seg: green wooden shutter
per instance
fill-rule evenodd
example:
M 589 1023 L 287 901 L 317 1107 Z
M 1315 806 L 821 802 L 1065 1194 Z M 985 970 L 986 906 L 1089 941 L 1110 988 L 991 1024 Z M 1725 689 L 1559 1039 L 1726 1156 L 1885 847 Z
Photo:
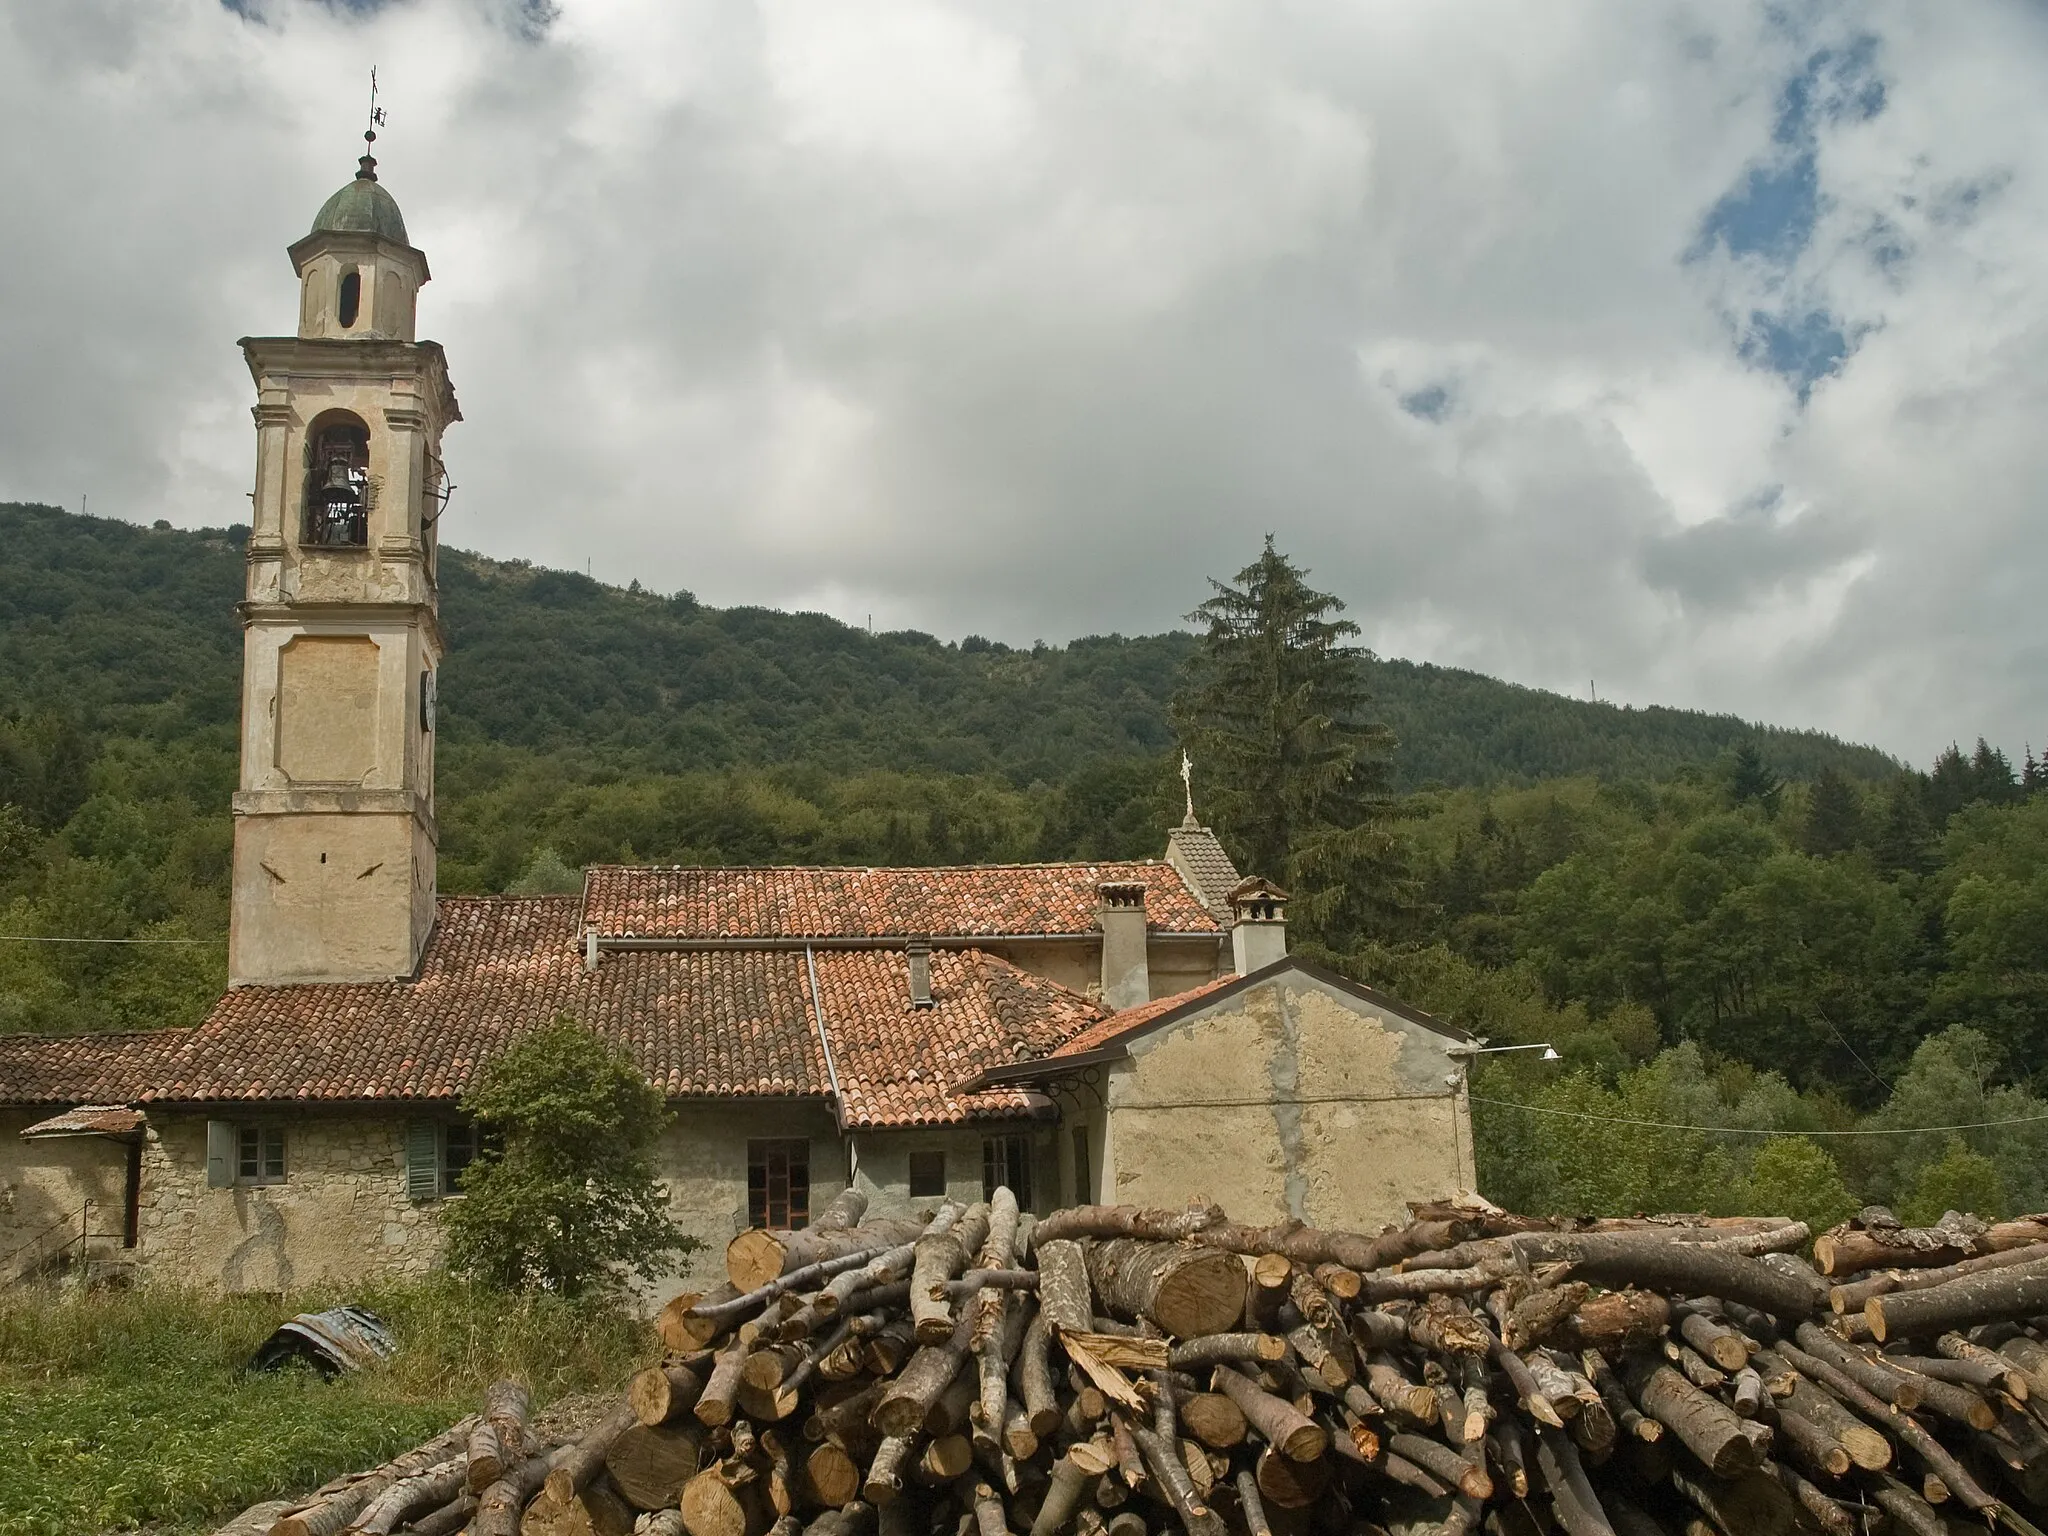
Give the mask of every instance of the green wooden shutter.
M 238 1158 L 237 1128 L 231 1121 L 207 1120 L 206 1128 L 207 1187 L 212 1188 L 226 1188 L 234 1185 Z
M 441 1193 L 438 1125 L 429 1121 L 412 1121 L 407 1124 L 405 1144 L 405 1185 L 407 1197 L 415 1202 L 436 1199 Z

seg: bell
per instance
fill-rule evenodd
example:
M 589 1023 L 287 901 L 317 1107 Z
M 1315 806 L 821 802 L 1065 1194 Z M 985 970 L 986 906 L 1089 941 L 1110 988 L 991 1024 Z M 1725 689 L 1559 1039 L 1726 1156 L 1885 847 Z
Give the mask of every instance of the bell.
M 326 468 L 325 488 L 332 490 L 348 490 L 352 488 L 352 467 L 345 458 L 338 455 L 328 460 Z

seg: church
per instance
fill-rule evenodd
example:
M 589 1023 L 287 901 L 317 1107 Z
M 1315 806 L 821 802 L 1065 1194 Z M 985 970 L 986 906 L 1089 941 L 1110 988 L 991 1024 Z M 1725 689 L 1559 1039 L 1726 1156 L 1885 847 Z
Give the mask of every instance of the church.
M 1153 860 L 944 868 L 589 868 L 581 896 L 440 896 L 436 890 L 435 703 L 441 657 L 435 556 L 447 490 L 442 438 L 462 418 L 441 346 L 416 338 L 416 308 L 429 266 L 369 155 L 289 251 L 302 293 L 295 335 L 242 340 L 256 392 L 256 483 L 241 613 L 245 638 L 228 989 L 199 1025 L 117 1035 L 0 1038 L 0 1284 L 80 1263 L 233 1290 L 277 1291 L 374 1273 L 423 1274 L 441 1260 L 439 1214 L 478 1146 L 460 1099 L 477 1067 L 524 1031 L 566 1015 L 627 1051 L 675 1110 L 658 1152 L 675 1225 L 704 1245 L 663 1282 L 669 1293 L 721 1269 L 725 1241 L 748 1225 L 794 1226 L 849 1184 L 885 1213 L 1010 1186 L 1028 1210 L 1079 1202 L 1219 1201 L 1237 1217 L 1371 1228 L 1475 1182 L 1465 1068 L 1478 1042 L 1457 1029 L 1287 953 L 1285 892 L 1238 869 L 1192 808 Z

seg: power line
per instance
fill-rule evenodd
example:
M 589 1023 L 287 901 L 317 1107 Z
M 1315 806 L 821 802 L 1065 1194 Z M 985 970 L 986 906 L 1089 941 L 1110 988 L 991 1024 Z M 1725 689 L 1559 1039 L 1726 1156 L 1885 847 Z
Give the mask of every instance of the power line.
M 224 937 L 202 938 L 108 938 L 13 935 L 0 935 L 0 942 L 46 943 L 53 944 L 116 944 L 183 945 L 215 944 L 225 942 Z
M 1720 1134 L 1743 1134 L 1767 1136 L 1865 1136 L 1914 1135 L 2000 1127 L 2048 1121 L 2048 1113 L 2006 1119 L 1912 1128 L 1878 1128 L 1839 1130 L 1788 1130 L 1719 1126 L 1703 1126 L 1596 1114 L 1545 1107 L 1469 1094 L 1472 1102 L 1510 1107 L 1533 1113 L 1602 1123 Z

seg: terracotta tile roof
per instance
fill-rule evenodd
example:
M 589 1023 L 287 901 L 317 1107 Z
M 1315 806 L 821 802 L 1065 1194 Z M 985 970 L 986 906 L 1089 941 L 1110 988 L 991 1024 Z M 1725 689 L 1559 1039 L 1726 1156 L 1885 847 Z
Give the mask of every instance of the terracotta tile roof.
M 99 1135 L 117 1137 L 131 1136 L 143 1126 L 145 1118 L 141 1111 L 121 1105 L 96 1105 L 86 1104 L 25 1127 L 19 1134 L 24 1139 Z
M 932 1124 L 1028 1113 L 1034 1101 L 1013 1088 L 960 1096 L 952 1086 L 982 1069 L 1045 1054 L 1071 1033 L 1103 1017 L 1100 1008 L 1081 995 L 978 951 L 939 951 L 931 956 L 933 1007 L 910 1008 L 906 959 L 899 950 L 821 952 L 816 955 L 824 1014 L 842 1092 L 844 1123 L 853 1128 Z
M 606 952 L 595 972 L 586 971 L 577 938 L 581 905 L 574 897 L 444 898 L 417 978 L 393 982 L 238 988 L 227 992 L 197 1028 L 137 1036 L 0 1037 L 0 1103 L 140 1103 L 446 1101 L 459 1096 L 477 1065 L 523 1031 L 566 1012 L 629 1051 L 651 1080 L 672 1097 L 824 1097 L 831 1088 L 803 948 Z M 821 1007 L 840 1083 L 842 1119 L 851 1127 L 942 1123 L 1029 1113 L 1037 1100 L 1016 1088 L 962 1096 L 950 1086 L 976 1071 L 1044 1053 L 1104 1016 L 1089 999 L 976 950 L 933 954 L 934 1008 L 911 1010 L 903 951 L 833 949 L 814 953 Z
M 129 1103 L 137 1098 L 142 1088 L 164 1072 L 192 1032 L 181 1030 L 65 1036 L 0 1035 L 0 1102 L 32 1105 Z
M 1122 1010 L 1083 1029 L 1067 1038 L 1045 1055 L 1051 1058 L 1073 1056 L 1096 1050 L 1172 1011 L 1240 980 L 1235 974 L 1226 974 L 1195 988 Z
M 885 938 L 918 935 L 985 937 L 1019 934 L 1091 935 L 1097 932 L 1097 887 L 1104 882 L 1137 882 L 1146 885 L 1148 926 L 1154 931 L 1217 934 L 1222 930 L 1203 900 L 1165 860 L 1120 862 L 908 868 L 839 868 L 823 867 L 711 868 L 595 866 L 586 872 L 584 923 L 604 935 L 671 938 Z

